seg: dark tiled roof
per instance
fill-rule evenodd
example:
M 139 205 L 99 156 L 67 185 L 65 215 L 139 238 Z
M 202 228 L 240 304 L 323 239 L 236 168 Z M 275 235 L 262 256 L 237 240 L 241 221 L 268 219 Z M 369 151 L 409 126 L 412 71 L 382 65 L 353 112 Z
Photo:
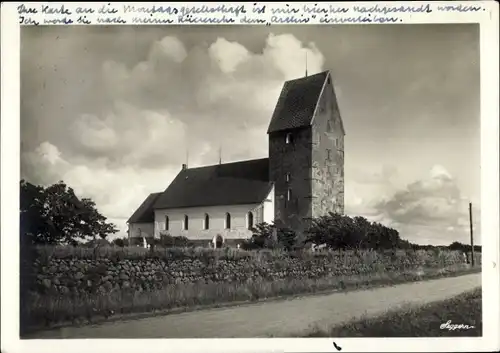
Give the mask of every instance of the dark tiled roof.
M 323 86 L 329 74 L 329 70 L 317 74 L 285 82 L 277 103 L 268 129 L 268 133 L 302 127 L 310 125 L 318 101 L 320 97 Z
M 157 193 L 153 193 L 148 196 L 139 207 L 132 215 L 127 222 L 130 223 L 149 223 L 154 222 L 154 213 L 153 206 L 156 201 L 161 194 L 161 192 Z
M 227 205 L 261 203 L 272 188 L 269 179 L 269 160 L 266 158 L 194 168 L 182 170 L 155 203 L 154 208 L 157 209 Z

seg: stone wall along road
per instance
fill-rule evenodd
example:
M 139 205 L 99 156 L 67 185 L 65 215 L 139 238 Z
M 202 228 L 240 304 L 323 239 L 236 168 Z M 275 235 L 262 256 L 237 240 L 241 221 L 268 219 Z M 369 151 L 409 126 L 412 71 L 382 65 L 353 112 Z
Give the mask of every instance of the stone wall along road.
M 28 338 L 255 338 L 272 336 L 277 337 L 286 337 L 308 331 L 313 325 L 334 325 L 364 314 L 373 315 L 398 307 L 407 303 L 416 304 L 423 304 L 446 299 L 481 286 L 481 273 L 441 279 L 419 282 L 369 290 L 304 297 L 289 300 L 264 302 L 235 307 L 189 312 L 127 321 L 111 322 L 93 326 L 71 327 L 39 332 Z

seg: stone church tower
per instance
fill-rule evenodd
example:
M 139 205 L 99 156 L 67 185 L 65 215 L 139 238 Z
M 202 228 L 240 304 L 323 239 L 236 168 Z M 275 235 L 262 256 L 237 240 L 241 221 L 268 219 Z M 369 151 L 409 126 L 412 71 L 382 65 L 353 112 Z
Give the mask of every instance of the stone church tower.
M 317 74 L 285 82 L 268 129 L 269 143 L 269 178 L 275 185 L 275 221 L 276 225 L 290 228 L 298 232 L 304 231 L 310 223 L 311 218 L 322 216 L 330 212 L 344 214 L 344 139 L 345 133 L 329 70 Z

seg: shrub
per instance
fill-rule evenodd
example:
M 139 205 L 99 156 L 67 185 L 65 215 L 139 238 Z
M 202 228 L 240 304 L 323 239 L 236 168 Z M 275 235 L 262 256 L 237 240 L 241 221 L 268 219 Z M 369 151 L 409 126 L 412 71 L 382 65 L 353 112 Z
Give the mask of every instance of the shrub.
M 129 246 L 133 246 L 137 247 L 138 246 L 142 247 L 144 243 L 144 238 L 142 237 L 131 237 L 130 239 Z
M 251 238 L 242 244 L 242 248 L 246 250 L 267 249 L 283 249 L 289 251 L 294 249 L 297 243 L 297 237 L 294 231 L 287 228 L 279 228 L 274 225 L 264 222 L 256 225 L 252 230 L 253 233 Z
M 162 233 L 160 234 L 159 245 L 160 245 L 167 248 L 170 247 L 186 247 L 191 245 L 191 243 L 187 237 L 181 236 L 171 236 L 170 234 L 166 233 Z
M 125 245 L 124 239 L 120 238 L 119 238 L 112 240 L 112 244 L 117 245 L 115 246 L 122 247 L 122 249 Z

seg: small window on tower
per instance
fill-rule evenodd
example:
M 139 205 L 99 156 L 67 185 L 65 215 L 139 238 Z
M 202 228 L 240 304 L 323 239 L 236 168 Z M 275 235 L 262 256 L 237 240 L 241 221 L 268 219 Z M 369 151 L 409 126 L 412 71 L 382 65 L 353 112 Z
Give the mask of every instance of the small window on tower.
M 290 182 L 290 173 L 287 173 L 285 177 L 286 178 L 286 182 Z
M 292 142 L 292 135 L 291 133 L 287 133 L 286 136 L 286 144 L 291 144 Z
M 291 189 L 288 189 L 287 192 L 287 201 L 290 201 L 292 197 L 292 193 Z
M 327 122 L 326 131 L 328 132 L 332 132 L 332 129 L 331 122 L 329 119 Z

